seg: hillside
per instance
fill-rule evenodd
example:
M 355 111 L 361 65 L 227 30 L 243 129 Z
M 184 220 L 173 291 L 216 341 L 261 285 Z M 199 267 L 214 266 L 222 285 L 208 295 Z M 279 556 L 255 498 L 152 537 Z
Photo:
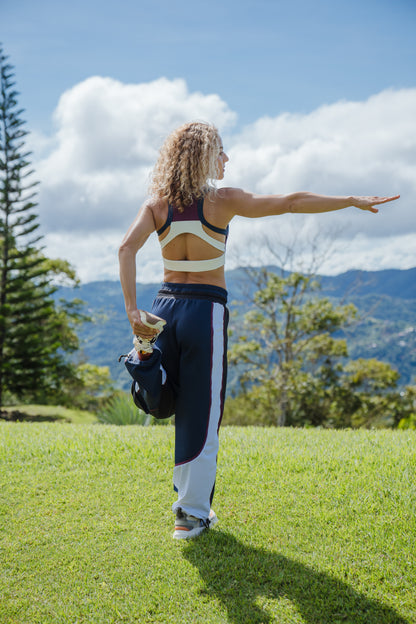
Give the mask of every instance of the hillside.
M 351 271 L 335 276 L 321 276 L 322 295 L 332 298 L 334 302 L 352 302 L 357 306 L 362 320 L 346 333 L 351 357 L 375 358 L 388 362 L 400 372 L 402 385 L 409 383 L 416 377 L 416 268 L 406 270 L 389 270 L 373 272 Z M 100 281 L 81 285 L 78 289 L 60 288 L 56 294 L 57 298 L 71 299 L 77 297 L 85 301 L 85 309 L 93 319 L 91 323 L 87 323 L 80 329 L 83 357 L 94 364 L 109 367 L 113 378 L 121 388 L 129 385 L 129 378 L 123 365 L 118 363 L 118 356 L 131 349 L 131 332 L 124 309 L 124 303 L 120 284 L 116 281 Z M 227 273 L 230 310 L 234 308 L 236 301 L 241 300 L 245 271 L 238 269 Z M 149 309 L 159 284 L 137 284 L 139 307 Z

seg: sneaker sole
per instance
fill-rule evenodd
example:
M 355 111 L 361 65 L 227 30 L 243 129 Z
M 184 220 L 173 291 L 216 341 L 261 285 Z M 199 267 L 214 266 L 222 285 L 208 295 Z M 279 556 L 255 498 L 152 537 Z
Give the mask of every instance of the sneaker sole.
M 191 539 L 200 535 L 203 531 L 207 530 L 207 527 L 202 526 L 191 530 L 181 529 L 175 530 L 174 534 L 173 535 L 173 539 Z
M 209 516 L 209 527 L 202 526 L 191 530 L 181 529 L 176 529 L 173 535 L 173 539 L 191 539 L 198 536 L 204 531 L 212 527 L 218 522 L 218 518 L 212 509 Z

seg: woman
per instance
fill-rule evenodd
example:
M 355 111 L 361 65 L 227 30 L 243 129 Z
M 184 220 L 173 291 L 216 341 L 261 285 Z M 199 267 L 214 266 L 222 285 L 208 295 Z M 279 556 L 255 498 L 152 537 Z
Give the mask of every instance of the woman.
M 228 159 L 216 128 L 209 124 L 197 122 L 183 125 L 170 135 L 163 146 L 153 174 L 150 199 L 145 202 L 122 242 L 119 252 L 120 276 L 127 314 L 135 336 L 135 347 L 126 359 L 126 365 L 137 383 L 133 387 L 136 403 L 155 414 L 162 408 L 166 415 L 175 412 L 175 451 L 174 486 L 179 496 L 172 508 L 176 515 L 174 538 L 192 538 L 216 522 L 217 518 L 210 507 L 214 490 L 218 447 L 218 432 L 222 416 L 225 393 L 228 313 L 226 306 L 227 296 L 224 272 L 225 247 L 229 223 L 235 215 L 252 218 L 289 213 L 316 213 L 333 211 L 352 206 L 375 213 L 379 204 L 394 200 L 398 197 L 331 197 L 302 192 L 285 195 L 257 195 L 235 188 L 215 189 L 209 181 L 222 180 Z M 136 299 L 136 255 L 153 231 L 158 233 L 164 266 L 164 283 L 154 302 L 151 314 L 138 309 Z

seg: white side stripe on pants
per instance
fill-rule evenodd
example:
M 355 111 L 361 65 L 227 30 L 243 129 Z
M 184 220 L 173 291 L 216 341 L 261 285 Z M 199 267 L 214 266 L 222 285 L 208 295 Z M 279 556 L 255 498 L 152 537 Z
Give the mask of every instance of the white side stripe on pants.
M 175 511 L 179 506 L 187 513 L 203 519 L 208 517 L 210 510 L 210 497 L 215 483 L 219 443 L 218 436 L 218 427 L 221 416 L 222 390 L 224 367 L 224 329 L 225 311 L 224 306 L 218 303 L 212 303 L 212 343 L 211 366 L 211 402 L 206 440 L 198 456 L 186 463 L 175 466 L 173 474 L 174 484 L 178 494 L 178 499 L 171 508 Z

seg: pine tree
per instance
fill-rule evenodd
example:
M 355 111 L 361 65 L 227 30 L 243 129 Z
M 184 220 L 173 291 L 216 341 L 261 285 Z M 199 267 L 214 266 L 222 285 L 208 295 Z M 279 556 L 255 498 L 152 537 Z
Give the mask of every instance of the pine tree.
M 70 320 L 62 309 L 57 308 L 52 296 L 55 290 L 53 280 L 56 267 L 44 257 L 40 243 L 42 239 L 38 231 L 39 224 L 36 212 L 37 182 L 32 179 L 33 173 L 29 159 L 31 153 L 25 149 L 25 138 L 29 132 L 24 129 L 25 122 L 21 119 L 22 110 L 18 108 L 13 69 L 7 59 L 0 44 L 0 272 L 0 408 L 3 403 L 5 391 L 21 400 L 45 394 L 51 389 L 59 389 L 60 377 L 71 374 L 71 366 L 64 361 L 65 350 L 75 350 L 79 344 L 71 330 Z M 67 346 L 62 344 L 62 337 L 65 333 L 70 334 Z M 63 263 L 65 273 L 70 273 L 70 265 Z

